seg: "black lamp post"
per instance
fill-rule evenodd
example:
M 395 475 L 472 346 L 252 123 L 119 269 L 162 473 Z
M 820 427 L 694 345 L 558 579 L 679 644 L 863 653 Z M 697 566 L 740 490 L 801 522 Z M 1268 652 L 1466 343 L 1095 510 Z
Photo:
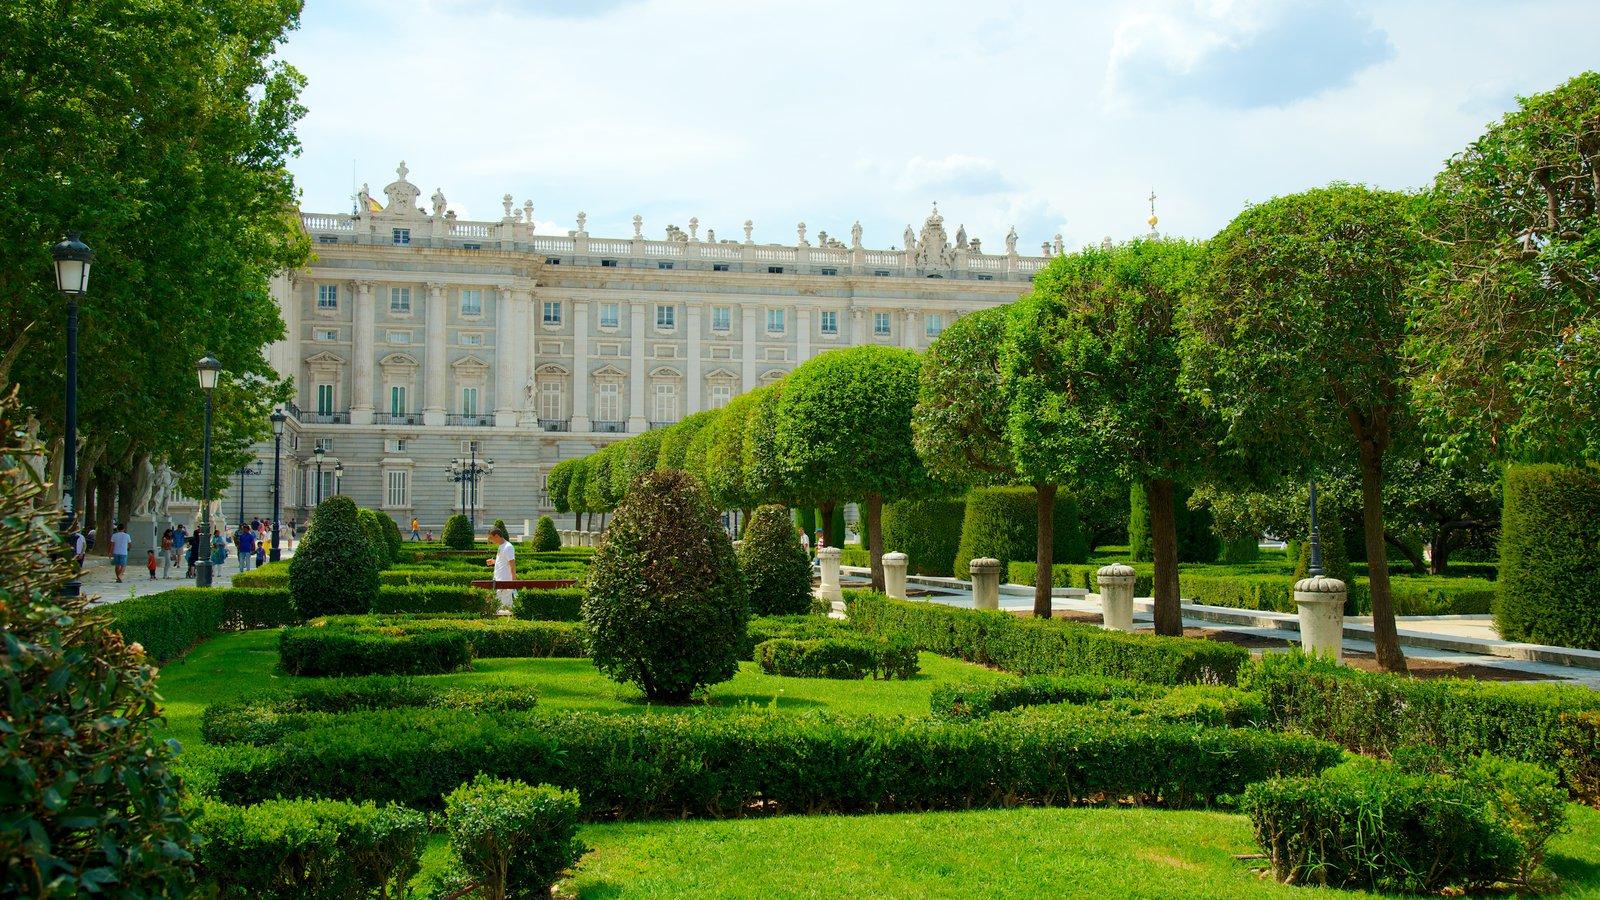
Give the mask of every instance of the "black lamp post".
M 239 515 L 235 525 L 242 524 L 245 511 L 245 477 L 261 474 L 261 469 L 252 463 L 240 467 L 236 473 L 239 479 Z
M 334 493 L 338 494 L 342 492 L 342 476 L 344 472 L 344 467 L 342 462 L 336 462 L 333 471 L 335 476 L 334 489 Z
M 62 531 L 64 535 L 71 529 L 76 513 L 77 367 L 77 348 L 79 301 L 86 293 L 94 252 L 81 241 L 79 233 L 73 232 L 64 240 L 54 245 L 51 250 L 55 265 L 57 287 L 67 300 L 64 440 L 62 464 Z M 78 596 L 81 584 L 75 577 L 60 588 L 62 596 Z
M 279 521 L 281 506 L 281 441 L 285 425 L 286 416 L 280 407 L 270 415 L 275 444 L 274 451 L 273 478 L 273 507 L 271 521 L 271 540 L 269 552 L 269 561 L 276 562 L 281 560 L 279 530 Z
M 201 517 L 196 557 L 196 587 L 208 587 L 212 585 L 213 574 L 210 560 L 211 548 L 210 496 L 209 481 L 211 458 L 211 426 L 213 410 L 213 395 L 222 367 L 218 360 L 208 355 L 197 362 L 197 374 L 200 386 L 205 396 L 205 408 L 203 440 Z
M 316 506 L 320 506 L 323 499 L 323 460 L 325 453 L 325 449 L 319 445 L 314 448 L 313 454 L 315 459 L 316 473 L 316 489 L 315 494 Z
M 494 461 L 488 458 L 481 462 L 476 458 L 476 441 L 470 443 L 470 459 L 465 461 L 457 459 L 453 462 L 447 472 L 451 480 L 461 484 L 463 507 L 468 509 L 474 534 L 476 534 L 477 483 L 485 476 L 493 471 Z

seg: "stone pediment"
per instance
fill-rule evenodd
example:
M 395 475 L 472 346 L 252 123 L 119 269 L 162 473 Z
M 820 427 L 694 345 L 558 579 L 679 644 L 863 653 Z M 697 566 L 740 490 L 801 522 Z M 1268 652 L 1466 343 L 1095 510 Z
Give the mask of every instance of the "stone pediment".
M 650 377 L 655 378 L 676 378 L 681 377 L 681 373 L 677 370 L 669 366 L 659 366 L 649 372 Z
M 328 351 L 321 351 L 305 359 L 306 364 L 313 367 L 337 367 L 342 366 L 346 363 L 344 359 Z
M 387 355 L 380 361 L 380 365 L 385 368 L 420 368 L 419 362 L 407 353 L 394 352 Z
M 418 187 L 406 180 L 409 169 L 402 160 L 396 170 L 398 179 L 383 188 L 388 201 L 383 213 L 388 216 L 401 218 L 410 217 L 424 217 L 424 212 L 416 205 L 421 193 Z
M 562 376 L 570 375 L 570 371 L 565 367 L 555 363 L 547 363 L 538 367 L 535 371 L 535 375 Z
M 486 371 L 491 368 L 489 364 L 483 360 L 473 355 L 468 355 L 458 359 L 451 363 L 451 367 L 458 371 Z
M 710 371 L 704 376 L 706 380 L 737 380 L 739 375 L 727 369 L 719 367 Z
M 769 369 L 760 376 L 759 380 L 763 382 L 772 382 L 782 378 L 788 373 L 784 370 L 778 369 Z
M 592 372 L 592 377 L 599 378 L 609 378 L 618 379 L 626 377 L 626 372 L 614 365 L 608 364 Z

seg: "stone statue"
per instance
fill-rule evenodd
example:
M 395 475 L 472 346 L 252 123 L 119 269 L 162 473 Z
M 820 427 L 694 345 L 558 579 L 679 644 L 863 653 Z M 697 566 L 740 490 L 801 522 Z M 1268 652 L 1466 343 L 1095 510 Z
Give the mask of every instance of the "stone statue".
M 706 241 L 709 243 L 716 243 L 715 233 L 714 229 L 708 228 Z
M 797 223 L 797 234 L 798 238 L 797 243 L 798 246 L 809 246 L 806 236 L 807 227 L 804 222 Z
M 969 248 L 974 253 L 981 253 L 981 239 L 974 237 L 969 240 Z
M 691 217 L 689 221 L 689 230 L 690 240 L 694 242 L 699 242 L 697 231 L 698 231 L 699 221 L 697 217 Z
M 586 223 L 587 217 L 585 212 L 579 211 L 576 218 L 577 228 L 577 234 L 586 235 Z
M 511 194 L 507 193 L 503 195 L 502 201 L 504 212 L 504 221 L 510 221 L 513 217 L 512 209 L 514 201 Z
M 437 188 L 431 198 L 433 213 L 436 216 L 443 216 L 446 210 L 447 204 L 445 196 L 442 192 L 442 188 Z
M 857 249 L 861 248 L 863 229 L 858 219 L 853 225 L 851 229 L 851 244 L 852 248 Z
M 1064 254 L 1064 246 L 1062 234 L 1058 233 L 1054 237 L 1053 247 L 1054 255 L 1059 256 Z
M 1005 241 L 1006 251 L 1008 255 L 1016 255 L 1017 251 L 1016 247 L 1018 239 L 1014 226 L 1008 232 Z
M 371 211 L 373 203 L 368 184 L 364 182 L 357 196 L 357 215 L 364 215 Z
M 534 223 L 533 213 L 534 211 L 534 205 L 530 198 L 524 201 L 523 208 L 525 221 L 532 230 Z
M 904 241 L 904 248 L 907 252 L 911 252 L 915 249 L 916 239 L 912 226 L 909 223 L 905 228 L 903 237 Z
M 401 160 L 396 170 L 398 176 L 397 180 L 402 182 L 406 181 L 409 170 L 404 160 Z
M 149 458 L 146 454 L 140 457 L 135 466 L 133 476 L 134 481 L 132 511 L 132 516 L 142 518 L 151 515 L 150 507 L 156 471 Z
M 752 220 L 747 219 L 743 224 L 743 230 L 746 244 L 752 243 L 752 238 L 753 224 Z
M 968 245 L 968 238 L 963 224 L 957 227 L 958 229 L 955 240 L 955 247 L 965 249 Z
M 641 215 L 635 214 L 632 219 L 635 239 L 642 239 L 642 230 L 643 220 Z

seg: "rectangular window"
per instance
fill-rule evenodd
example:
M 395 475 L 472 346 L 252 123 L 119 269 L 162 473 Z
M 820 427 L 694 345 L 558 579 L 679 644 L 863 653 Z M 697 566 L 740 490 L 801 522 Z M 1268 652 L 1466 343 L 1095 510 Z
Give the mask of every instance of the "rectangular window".
M 669 270 L 674 268 L 674 263 L 669 261 L 658 261 L 658 269 L 663 270 Z
M 599 323 L 601 327 L 608 328 L 614 328 L 618 327 L 620 318 L 619 309 L 619 304 L 615 303 L 602 303 L 600 311 L 600 318 Z
M 977 280 L 989 281 L 993 281 L 993 276 L 988 274 L 979 274 L 976 276 Z
M 317 438 L 314 442 L 314 449 L 320 449 L 326 454 L 331 454 L 333 450 L 333 438 Z
M 837 276 L 838 272 L 837 268 L 831 267 L 825 267 L 820 270 L 820 274 L 826 276 Z
M 481 346 L 483 342 L 483 334 L 474 332 L 462 332 L 458 334 L 458 344 L 462 346 Z
M 398 470 L 391 470 L 386 473 L 386 506 L 390 508 L 402 508 L 409 507 L 409 471 L 402 469 Z
M 730 271 L 730 265 L 726 263 L 713 263 L 713 271 L 723 272 Z
M 614 381 L 600 382 L 596 387 L 596 418 L 601 421 L 611 422 L 620 420 L 620 383 Z
M 730 331 L 731 327 L 731 311 L 730 307 L 720 306 L 712 308 L 712 330 L 724 332 Z
M 407 287 L 390 287 L 390 310 L 392 314 L 410 315 L 411 311 L 411 289 Z
M 838 314 L 836 311 L 826 310 L 820 313 L 820 329 L 822 334 L 838 334 Z
M 480 289 L 463 289 L 460 294 L 460 314 L 465 317 L 481 317 L 483 304 L 483 295 Z
M 773 333 L 781 333 L 785 331 L 785 311 L 782 309 L 767 309 L 767 331 Z
M 539 417 L 548 420 L 558 420 L 563 418 L 562 413 L 564 404 L 563 387 L 559 382 L 550 381 L 539 385 Z
M 478 388 L 474 387 L 466 387 L 461 389 L 461 415 L 466 416 L 476 416 L 478 413 Z
M 405 453 L 407 443 L 405 439 L 392 438 L 385 441 L 385 453 Z
M 927 314 L 925 321 L 925 333 L 928 338 L 936 338 L 941 334 L 943 329 L 942 318 L 941 314 Z
M 891 318 L 889 313 L 883 312 L 875 312 L 873 315 L 873 332 L 875 336 L 887 336 L 891 334 Z
M 604 267 L 613 268 L 617 267 L 617 260 L 613 259 L 601 259 L 601 266 Z
M 725 383 L 716 383 L 711 386 L 711 409 L 720 409 L 724 407 L 731 401 L 732 395 L 732 388 L 731 384 Z
M 678 396 L 677 385 L 672 383 L 656 383 L 655 388 L 655 407 L 653 421 L 658 422 L 675 422 L 678 417 Z
M 338 341 L 338 329 L 314 329 L 314 340 L 323 341 Z
M 318 285 L 317 294 L 317 308 L 324 310 L 336 310 L 338 306 L 338 285 Z
M 781 274 L 784 272 L 784 268 L 781 266 L 768 266 L 768 274 Z
M 659 329 L 670 330 L 675 327 L 675 317 L 676 307 L 672 305 L 657 304 L 655 308 L 656 326 Z
M 410 244 L 411 240 L 410 228 L 394 228 L 392 231 L 392 241 L 394 245 L 402 246 Z
M 390 387 L 390 416 L 404 416 L 407 412 L 406 396 L 408 389 L 404 386 L 396 385 Z
M 479 243 L 462 243 L 462 249 L 472 251 L 481 250 L 483 246 Z
M 542 322 L 546 325 L 557 326 L 561 324 L 561 305 L 559 301 L 545 301 L 542 305 Z
M 316 385 L 316 412 L 321 415 L 331 415 L 334 411 L 334 385 L 330 383 L 321 383 Z
M 547 265 L 555 266 L 561 264 L 561 259 L 558 257 L 547 257 L 545 261 Z
M 477 453 L 480 449 L 478 440 L 463 440 L 460 445 L 460 451 L 462 455 L 469 456 Z
M 322 235 L 318 235 L 318 243 L 323 244 L 335 244 L 339 243 L 339 238 L 335 235 L 330 235 L 324 234 Z
M 874 270 L 874 277 L 887 277 L 891 275 L 891 272 L 888 270 Z
M 411 331 L 392 331 L 386 332 L 386 341 L 391 344 L 398 344 L 405 345 L 411 343 Z

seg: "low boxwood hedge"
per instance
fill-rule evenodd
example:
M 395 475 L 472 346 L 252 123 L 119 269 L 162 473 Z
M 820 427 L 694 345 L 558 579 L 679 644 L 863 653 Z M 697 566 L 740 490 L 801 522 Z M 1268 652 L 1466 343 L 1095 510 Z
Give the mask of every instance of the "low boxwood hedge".
M 854 591 L 847 593 L 850 620 L 858 629 L 877 636 L 903 639 L 925 650 L 1021 674 L 1074 674 L 1097 675 L 1168 684 L 1195 682 L 1234 683 L 1239 669 L 1251 659 L 1248 651 L 1238 646 L 1203 640 L 1106 631 L 1094 625 L 1057 619 L 1020 618 L 1004 612 L 963 609 L 940 604 L 894 600 L 874 592 Z
M 581 620 L 583 592 L 579 587 L 549 589 L 520 589 L 515 593 L 512 609 L 513 617 L 526 620 L 575 622 Z
M 1061 703 L 1081 704 L 1121 698 L 1146 699 L 1164 696 L 1167 692 L 1166 687 L 1143 682 L 1093 676 L 1032 676 L 1014 680 L 945 684 L 936 688 L 930 698 L 930 711 L 934 717 L 950 720 L 976 719 L 1024 706 Z
M 133 598 L 99 608 L 128 642 L 141 644 L 152 663 L 160 664 L 178 657 L 195 645 L 223 631 L 281 626 L 298 622 L 299 618 L 287 589 L 267 590 L 240 588 L 175 588 L 168 591 Z
M 746 643 L 740 659 L 755 661 L 754 651 L 756 646 L 766 641 L 778 639 L 807 640 L 825 638 L 859 636 L 860 632 L 853 628 L 845 621 L 824 616 L 807 614 L 802 615 L 754 617 L 748 622 Z
M 497 606 L 491 591 L 466 586 L 439 584 L 421 584 L 400 586 L 382 585 L 370 612 L 378 614 L 423 613 L 467 613 L 483 616 L 493 615 Z
M 749 815 L 756 812 L 835 813 L 992 807 L 1020 804 L 1137 803 L 1182 807 L 1210 805 L 1237 794 L 1248 784 L 1276 776 L 1309 775 L 1335 764 L 1342 752 L 1332 744 L 1304 736 L 1183 724 L 1055 720 L 1045 717 L 998 717 L 972 724 L 923 719 L 777 715 L 752 712 L 723 716 L 500 713 L 429 709 L 349 713 L 333 723 L 284 736 L 274 745 L 217 747 L 208 757 L 210 781 L 221 799 L 240 803 L 277 796 L 369 799 L 437 809 L 442 795 L 481 774 L 580 790 L 585 817 L 595 820 Z
M 584 656 L 582 625 L 557 622 L 533 622 L 507 618 L 477 618 L 453 615 L 418 615 L 414 616 L 338 616 L 315 620 L 306 626 L 286 629 L 280 636 L 280 664 L 290 674 L 312 676 L 340 676 L 380 674 L 438 674 L 465 669 L 475 657 L 507 657 L 530 658 Z
M 1082 721 L 1144 721 L 1158 723 L 1181 723 L 1217 727 L 1261 727 L 1266 721 L 1265 706 L 1257 694 L 1222 685 L 1180 685 L 1171 688 L 1160 696 L 1151 698 L 1112 698 L 1084 704 L 1066 703 L 1049 703 L 1038 705 L 1023 705 L 997 716 L 1029 718 L 1068 719 Z
M 296 686 L 292 689 L 211 704 L 202 713 L 201 737 L 209 744 L 245 743 L 258 745 L 273 743 L 285 734 L 328 721 L 329 716 L 354 711 L 414 707 L 457 709 L 523 710 L 535 708 L 538 697 L 528 688 L 487 686 L 453 688 L 405 677 L 374 676 L 324 679 Z
M 856 636 L 805 640 L 781 639 L 768 640 L 757 645 L 754 652 L 755 660 L 766 674 L 794 677 L 814 677 L 844 679 L 861 679 L 871 675 L 874 679 L 911 678 L 919 672 L 918 651 L 909 643 Z

